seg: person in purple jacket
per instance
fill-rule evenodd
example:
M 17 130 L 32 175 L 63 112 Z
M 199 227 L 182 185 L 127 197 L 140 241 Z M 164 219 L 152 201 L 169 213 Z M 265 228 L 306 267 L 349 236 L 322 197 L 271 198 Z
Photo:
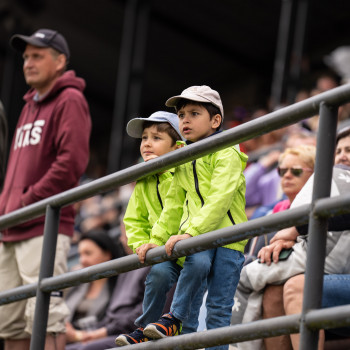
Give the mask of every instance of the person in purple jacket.
M 83 79 L 76 77 L 75 72 L 66 70 L 70 55 L 69 48 L 64 37 L 56 31 L 49 29 L 40 29 L 30 36 L 14 35 L 10 41 L 11 46 L 23 55 L 23 70 L 26 83 L 31 87 L 24 97 L 25 103 L 18 121 L 12 142 L 3 189 L 0 198 L 0 216 L 69 189 L 77 185 L 88 164 L 89 156 L 89 141 L 91 129 L 91 121 L 88 104 L 83 94 L 85 83 Z M 11 289 L 19 286 L 36 282 L 38 279 L 43 239 L 44 217 L 40 217 L 19 225 L 3 230 L 0 237 L 0 291 Z M 0 306 L 0 338 L 4 339 L 5 349 L 24 350 L 29 349 L 34 313 L 35 298 Z M 65 343 L 65 319 L 69 311 L 61 296 L 51 297 L 45 350 L 64 349 Z M 67 256 L 73 231 L 75 213 L 71 205 L 61 210 L 54 271 L 54 276 L 67 271 Z

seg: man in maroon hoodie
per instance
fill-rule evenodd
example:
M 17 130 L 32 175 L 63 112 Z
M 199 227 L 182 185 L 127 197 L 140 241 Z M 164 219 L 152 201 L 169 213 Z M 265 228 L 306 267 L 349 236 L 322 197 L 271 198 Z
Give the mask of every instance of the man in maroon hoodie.
M 0 216 L 76 186 L 88 163 L 91 122 L 88 105 L 83 94 L 85 83 L 83 79 L 76 77 L 75 71 L 65 71 L 70 55 L 66 40 L 60 33 L 49 29 L 40 29 L 30 36 L 14 35 L 10 41 L 11 46 L 22 53 L 24 61 L 23 69 L 26 82 L 31 88 L 24 97 L 25 103 L 18 122 L 12 142 L 4 185 L 0 198 Z M 0 237 L 0 291 L 11 289 L 21 285 L 38 281 L 44 225 L 44 216 L 19 225 L 3 230 Z M 35 297 L 0 307 L 0 338 L 5 339 L 5 350 L 28 350 L 33 322 Z M 60 296 L 51 297 L 45 350 L 64 349 L 65 344 L 64 323 L 68 310 Z M 62 209 L 60 220 L 54 271 L 55 275 L 66 272 L 67 255 L 70 245 L 70 238 L 73 232 L 75 210 L 70 206 Z
M 0 100 L 0 193 L 2 192 L 1 191 L 4 179 L 5 169 L 7 154 L 7 143 L 8 129 L 7 120 L 2 102 Z

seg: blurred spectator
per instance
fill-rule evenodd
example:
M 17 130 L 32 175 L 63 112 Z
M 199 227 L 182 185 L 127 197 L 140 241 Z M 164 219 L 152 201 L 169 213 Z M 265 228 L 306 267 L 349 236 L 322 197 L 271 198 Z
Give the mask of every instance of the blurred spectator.
M 79 234 L 95 229 L 102 228 L 108 231 L 113 236 L 119 236 L 120 233 L 119 228 L 121 221 L 121 214 L 125 209 L 130 198 L 134 187 L 134 182 L 102 195 L 98 195 L 83 200 L 75 204 L 77 212 L 75 227 L 76 234 L 79 239 Z
M 115 347 L 115 339 L 118 334 L 134 330 L 134 319 L 142 312 L 142 304 L 144 293 L 144 284 L 149 267 L 123 273 L 112 278 L 99 280 L 86 284 L 79 285 L 68 292 L 67 299 L 67 303 L 72 309 L 71 319 L 74 325 L 67 324 L 67 338 L 71 343 L 66 346 L 66 350 L 103 350 L 107 348 Z M 81 259 L 82 267 L 88 267 L 88 266 L 122 256 L 124 252 L 119 242 L 112 239 L 104 231 L 95 231 L 83 235 L 80 244 Z M 101 293 L 95 293 L 97 288 Z
M 346 84 L 350 83 L 350 46 L 341 46 L 332 51 L 330 54 L 324 57 L 324 62 L 335 72 L 336 72 L 341 79 L 340 84 Z M 338 125 L 339 129 L 340 129 L 350 124 L 350 103 L 343 104 L 339 107 L 338 120 L 339 124 Z
M 233 311 L 232 316 L 232 324 L 238 324 L 244 322 L 249 322 L 261 318 L 262 291 L 268 283 L 275 284 L 305 270 L 306 253 L 304 249 L 304 245 L 301 242 L 291 253 L 287 260 L 271 266 L 264 265 L 264 257 L 259 251 L 258 258 L 261 258 L 261 262 L 256 260 L 244 266 L 235 296 L 235 300 L 238 305 Z M 314 146 L 300 146 L 293 149 L 288 149 L 281 155 L 278 171 L 282 178 L 284 190 L 289 199 L 281 202 L 275 208 L 275 212 L 288 209 L 291 203 L 295 204 L 296 198 L 303 186 L 312 175 L 315 161 L 315 156 L 316 150 Z M 239 343 L 238 349 L 258 349 L 261 344 L 261 339 L 256 341 Z
M 251 139 L 245 141 L 240 144 L 242 151 L 249 155 L 250 159 L 254 161 L 271 150 L 272 147 L 277 148 L 279 147 L 279 143 L 284 135 L 284 128 L 275 130 L 265 134 L 257 136 Z M 252 114 L 249 120 L 254 120 L 269 113 L 268 109 L 261 108 L 257 108 Z
M 236 106 L 231 112 L 227 111 L 226 113 L 225 111 L 225 118 L 224 122 L 223 127 L 225 130 L 233 128 L 243 123 L 247 120 L 248 116 L 248 112 L 245 107 L 241 106 Z
M 345 84 L 350 82 L 350 46 L 342 46 L 337 48 L 328 55 L 324 57 L 324 62 L 335 72 L 341 77 L 341 84 Z
M 11 46 L 21 53 L 23 58 L 23 71 L 26 82 L 31 88 L 24 96 L 25 103 L 17 124 L 11 147 L 3 189 L 0 198 L 0 216 L 72 188 L 77 185 L 88 164 L 91 121 L 88 104 L 83 94 L 86 82 L 77 76 L 73 70 L 66 71 L 70 55 L 68 44 L 63 36 L 55 30 L 41 28 L 30 36 L 14 35 L 10 41 Z M 1 231 L 0 252 L 0 291 L 37 282 L 40 268 L 45 215 Z M 36 297 L 0 306 L 0 337 L 5 338 L 5 348 L 25 350 L 29 348 L 34 319 Z M 65 318 L 68 310 L 61 296 L 51 296 L 50 303 L 45 349 L 63 349 L 65 341 Z M 75 212 L 72 206 L 67 206 L 61 210 L 53 275 L 58 275 L 67 271 L 67 259 L 73 228 Z
M 328 73 L 324 73 L 319 76 L 316 81 L 315 88 L 317 90 L 321 93 L 332 89 L 339 86 L 339 82 L 337 77 L 333 74 L 329 72 Z
M 310 97 L 310 92 L 306 89 L 302 89 L 298 91 L 296 95 L 295 100 L 294 102 L 296 103 L 304 100 Z
M 264 318 L 277 317 L 285 314 L 285 310 L 288 314 L 301 313 L 303 293 L 302 284 L 303 286 L 303 276 L 292 278 L 286 283 L 285 294 L 289 298 L 285 300 L 285 305 L 284 307 L 283 285 L 279 286 L 267 286 L 264 293 L 263 307 L 264 309 Z M 345 185 L 347 184 L 346 180 L 349 173 L 350 161 L 350 126 L 339 131 L 336 140 L 335 164 L 343 168 L 343 172 L 338 175 L 342 178 Z M 340 261 L 339 268 L 336 273 L 349 273 L 347 269 L 348 256 L 338 251 L 339 247 L 344 247 L 346 251 L 348 244 L 349 231 L 345 231 L 339 239 L 339 233 L 331 233 L 330 235 L 338 238 L 339 244 L 334 246 L 327 242 L 327 253 L 330 249 L 328 246 L 333 247 L 332 255 L 328 254 L 326 258 L 334 262 Z M 297 349 L 299 342 L 299 335 L 297 335 L 275 337 L 266 339 L 265 342 L 266 349 L 275 349 L 283 344 L 287 347 L 290 342 L 290 338 L 292 339 L 294 348 Z M 344 219 L 339 216 L 329 220 L 329 229 L 336 231 L 347 229 L 349 226 L 349 220 L 347 215 Z M 337 188 L 336 194 L 349 192 L 347 186 L 337 186 L 334 182 L 332 186 Z M 307 228 L 303 227 L 302 235 L 307 233 Z M 344 286 L 342 290 L 346 289 L 347 282 L 344 278 Z M 328 301 L 323 305 L 328 305 L 332 304 Z M 325 282 L 325 287 L 328 287 L 329 282 Z M 333 330 L 329 330 L 328 333 L 334 333 Z M 342 300 L 340 297 L 338 300 Z
M 68 343 L 75 342 L 83 339 L 84 331 L 95 329 L 98 322 L 103 316 L 110 299 L 116 281 L 116 277 L 101 279 L 89 283 L 81 284 L 69 290 L 65 298 L 68 307 L 71 313 L 69 320 L 66 324 L 67 332 L 66 334 Z M 121 257 L 124 253 L 122 246 L 118 242 L 111 239 L 105 231 L 91 231 L 82 235 L 79 242 L 78 247 L 80 259 L 80 267 L 85 268 L 97 264 Z
M 68 260 L 68 265 L 70 268 L 76 264 L 79 259 L 78 248 L 78 243 L 81 236 L 86 233 L 92 230 L 104 230 L 108 233 L 110 237 L 116 240 L 122 240 L 121 230 L 123 229 L 123 225 L 122 218 L 128 202 L 132 193 L 134 186 L 134 182 L 120 187 L 103 195 L 96 195 L 75 203 L 74 205 L 77 213 L 75 220 L 75 227 L 74 234 Z M 131 251 L 126 242 L 122 242 L 126 252 L 130 253 Z M 90 180 L 85 180 L 82 184 L 92 181 Z
M 316 80 L 314 88 L 310 91 L 310 97 L 315 96 L 319 94 L 339 86 L 339 85 L 338 81 L 335 75 L 330 73 L 323 73 L 323 74 L 319 76 Z M 316 132 L 318 128 L 319 120 L 319 115 L 315 115 L 315 116 L 309 118 L 302 121 L 301 123 L 302 127 L 303 127 L 313 132 Z

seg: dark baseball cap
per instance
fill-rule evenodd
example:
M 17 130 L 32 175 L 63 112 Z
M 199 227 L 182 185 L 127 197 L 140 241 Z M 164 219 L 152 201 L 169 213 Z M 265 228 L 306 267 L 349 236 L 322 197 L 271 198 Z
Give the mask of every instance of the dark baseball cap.
M 48 29 L 40 29 L 30 36 L 21 35 L 17 34 L 12 36 L 10 40 L 10 45 L 15 49 L 23 53 L 25 50 L 27 44 L 29 44 L 38 47 L 50 47 L 65 55 L 68 61 L 70 54 L 69 48 L 65 38 L 61 34 L 54 30 Z

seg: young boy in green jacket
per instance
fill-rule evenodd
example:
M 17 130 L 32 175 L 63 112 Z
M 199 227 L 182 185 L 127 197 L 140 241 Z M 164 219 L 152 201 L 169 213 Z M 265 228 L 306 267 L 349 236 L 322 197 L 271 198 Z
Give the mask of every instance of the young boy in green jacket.
M 152 227 L 159 217 L 163 209 L 165 198 L 173 178 L 173 171 L 169 170 L 161 173 L 149 176 L 138 181 L 130 199 L 123 219 L 130 248 L 137 253 L 141 262 L 145 261 L 145 255 L 148 250 L 158 245 L 150 242 L 150 235 Z M 134 322 L 138 328 L 131 334 L 122 334 L 116 338 L 116 344 L 120 346 L 143 342 L 149 340 L 143 336 L 143 327 L 149 323 L 155 321 L 161 316 L 166 300 L 166 295 L 177 280 L 182 268 L 182 262 L 174 260 L 165 262 L 152 266 L 145 283 L 146 287 L 143 304 L 143 314 Z M 142 157 L 146 162 L 181 147 L 176 144 L 176 140 L 184 140 L 181 136 L 179 129 L 179 121 L 176 114 L 160 111 L 153 113 L 149 118 L 134 118 L 127 124 L 127 133 L 132 137 L 141 138 L 140 152 Z M 187 327 L 184 323 L 185 332 L 196 332 L 196 324 Z M 198 300 L 198 308 L 202 300 Z
M 165 201 L 165 206 L 159 219 L 152 229 L 150 244 L 165 245 L 166 253 L 171 255 L 175 242 L 246 221 L 245 208 L 245 179 L 243 173 L 248 156 L 239 151 L 238 146 L 232 146 L 179 166 L 176 171 Z M 155 323 L 149 324 L 144 330 L 144 336 L 151 338 L 158 338 L 180 334 L 182 322 L 189 322 L 191 307 L 194 299 L 198 298 L 198 293 L 203 293 L 202 285 L 208 284 L 206 329 L 229 326 L 230 322 L 235 292 L 244 260 L 243 252 L 246 241 L 240 241 L 228 245 L 187 256 L 179 278 L 169 314 L 164 315 Z M 174 107 L 178 115 L 180 132 L 187 140 L 187 144 L 199 141 L 218 133 L 223 121 L 223 108 L 219 93 L 207 86 L 193 86 L 185 89 L 182 93 L 167 100 L 166 105 Z M 228 349 L 228 344 L 210 349 Z

